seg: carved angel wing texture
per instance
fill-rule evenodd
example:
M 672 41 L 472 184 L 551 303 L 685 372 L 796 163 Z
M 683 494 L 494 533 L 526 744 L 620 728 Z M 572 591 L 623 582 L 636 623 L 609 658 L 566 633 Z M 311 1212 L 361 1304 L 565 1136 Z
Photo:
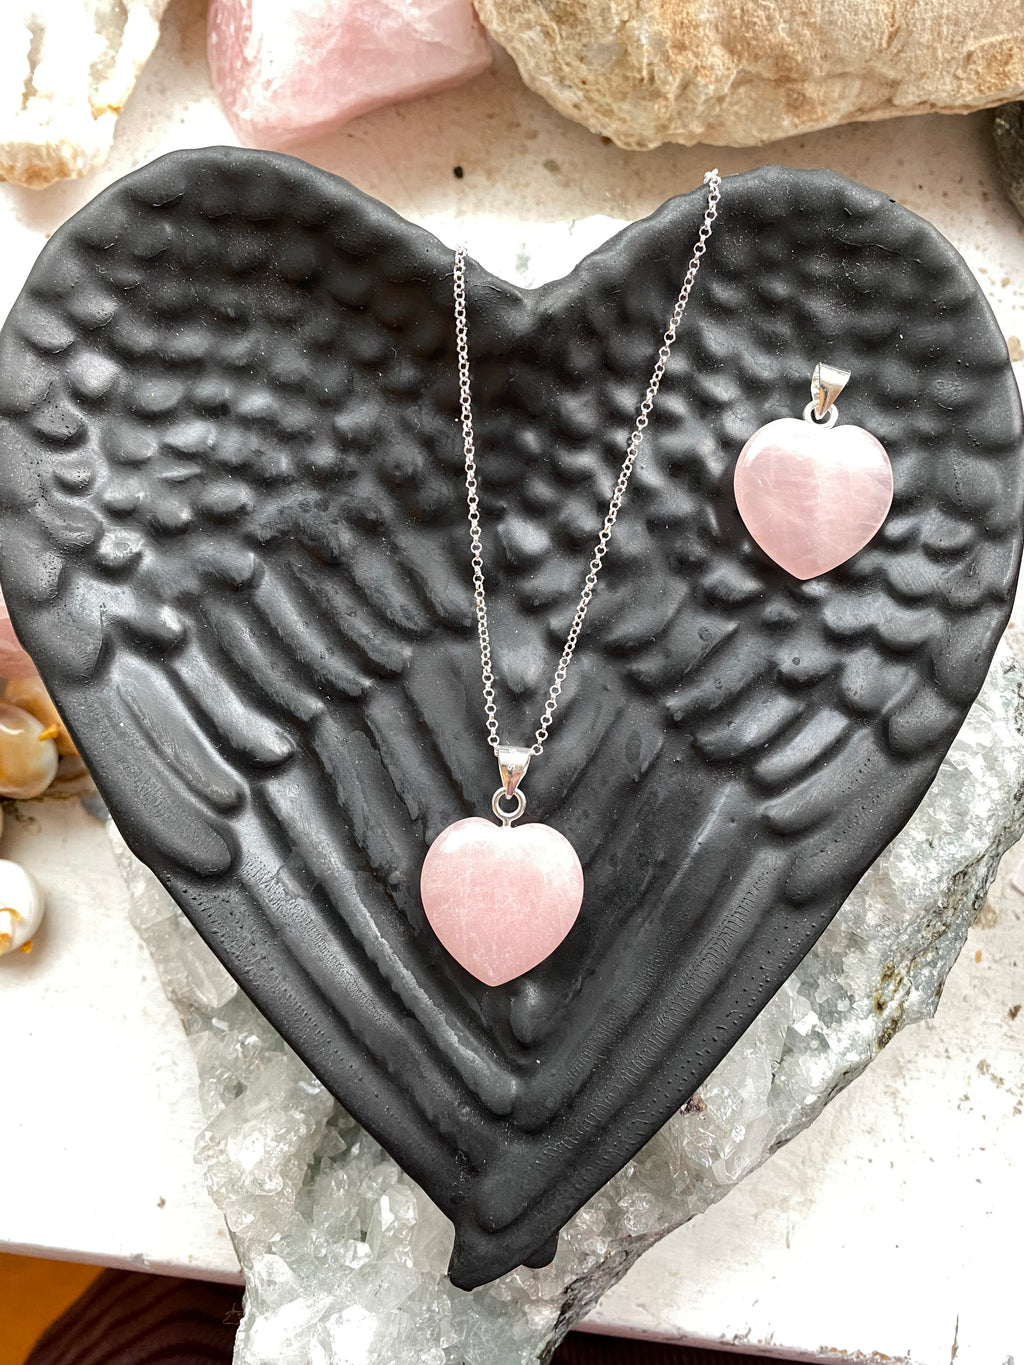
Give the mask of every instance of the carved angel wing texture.
M 559 1227 L 692 1093 L 811 946 L 857 879 L 914 810 L 980 685 L 1008 610 L 1020 552 L 1022 418 L 1001 335 L 965 264 L 932 228 L 887 198 L 831 174 L 769 169 L 731 178 L 544 756 L 530 771 L 530 815 L 559 827 L 581 852 L 588 886 L 579 924 L 549 961 L 501 989 L 481 986 L 444 954 L 426 925 L 416 889 L 425 846 L 451 820 L 484 810 L 497 779 L 484 738 L 458 426 L 450 251 L 337 178 L 276 154 L 213 148 L 165 157 L 103 192 L 47 244 L 0 338 L 2 573 L 12 612 L 131 847 L 154 869 L 240 983 L 335 1094 L 382 1141 L 456 1223 L 453 1281 L 467 1287 L 551 1256 Z M 698 191 L 630 227 L 557 283 L 526 292 L 469 267 L 469 315 L 489 589 L 503 734 L 522 742 L 534 729 L 636 410 L 704 208 Z M 897 487 L 891 516 L 872 544 L 833 574 L 801 584 L 770 563 L 745 534 L 731 495 L 732 468 L 744 439 L 765 420 L 799 413 L 817 359 L 852 370 L 840 419 L 868 427 L 890 450 Z

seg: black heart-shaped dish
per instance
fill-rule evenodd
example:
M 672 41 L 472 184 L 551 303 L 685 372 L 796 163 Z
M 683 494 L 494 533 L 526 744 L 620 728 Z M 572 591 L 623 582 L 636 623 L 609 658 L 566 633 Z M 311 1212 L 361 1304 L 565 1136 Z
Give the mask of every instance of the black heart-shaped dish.
M 724 1055 L 819 935 L 859 877 L 915 809 L 980 686 L 1009 609 L 1021 546 L 1021 411 L 1002 336 L 966 265 L 934 229 L 887 198 L 835 175 L 770 168 L 725 180 L 720 211 L 544 757 L 530 769 L 530 814 L 567 834 L 586 866 L 587 892 L 577 927 L 546 963 L 502 988 L 483 987 L 448 958 L 426 925 L 416 889 L 425 846 L 453 819 L 485 812 L 498 778 L 484 736 L 464 497 L 449 249 L 342 181 L 285 156 L 221 149 L 173 154 L 114 184 L 47 244 L 0 338 L 2 578 L 13 615 L 130 846 L 156 873 L 254 1001 L 330 1088 L 455 1221 L 452 1280 L 465 1288 L 551 1257 L 562 1223 L 658 1129 Z M 701 189 L 625 230 L 560 281 L 528 292 L 470 266 L 468 297 L 489 596 L 504 729 L 513 739 L 533 734 L 623 449 L 707 201 Z M 768 560 L 747 538 L 731 495 L 732 468 L 746 436 L 769 419 L 801 413 L 817 360 L 852 370 L 840 417 L 874 432 L 893 459 L 895 505 L 875 541 L 834 573 L 800 584 Z

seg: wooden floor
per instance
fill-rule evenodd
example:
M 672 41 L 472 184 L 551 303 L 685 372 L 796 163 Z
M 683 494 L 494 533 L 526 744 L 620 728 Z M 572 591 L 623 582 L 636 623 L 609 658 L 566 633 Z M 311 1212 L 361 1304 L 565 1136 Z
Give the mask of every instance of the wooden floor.
M 27 1354 L 42 1333 L 102 1272 L 96 1267 L 0 1254 L 0 1365 L 23 1365 Z M 554 1365 L 764 1365 L 761 1358 L 609 1336 L 571 1332 L 554 1354 Z M 171 1315 L 177 1323 L 186 1322 L 185 1330 L 194 1332 L 196 1321 L 210 1315 L 209 1295 L 215 1295 L 212 1310 L 218 1323 L 235 1322 L 236 1317 L 220 1317 L 227 1299 L 217 1305 L 216 1296 L 236 1295 L 238 1291 L 223 1285 L 184 1280 L 175 1282 L 188 1294 L 207 1297 L 175 1306 Z M 136 1308 L 140 1308 L 140 1287 L 153 1290 L 165 1307 L 168 1303 L 165 1288 L 170 1282 L 159 1276 L 121 1273 L 121 1279 L 136 1282 L 120 1289 Z M 112 1344 L 112 1356 L 120 1358 L 123 1353 L 116 1342 Z M 230 1353 L 230 1341 L 223 1342 L 225 1361 Z M 123 1345 L 124 1335 L 115 1331 L 116 1339 Z M 110 1344 L 103 1338 L 101 1348 Z M 158 1354 L 166 1359 L 165 1349 Z
M 88 1286 L 101 1273 L 98 1267 L 28 1257 L 0 1254 L 0 1365 L 22 1365 L 30 1349 L 42 1333 Z

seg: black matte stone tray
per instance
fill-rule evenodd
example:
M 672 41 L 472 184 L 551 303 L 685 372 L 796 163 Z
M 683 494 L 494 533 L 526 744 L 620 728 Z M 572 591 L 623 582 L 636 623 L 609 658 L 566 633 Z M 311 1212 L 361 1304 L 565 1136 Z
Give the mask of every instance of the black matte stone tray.
M 131 848 L 151 866 L 242 986 L 321 1078 L 455 1221 L 452 1279 L 464 1288 L 553 1255 L 559 1228 L 689 1097 L 812 945 L 857 880 L 917 805 L 979 688 L 1008 613 L 1021 547 L 1021 409 L 1001 334 L 967 266 L 933 228 L 887 198 L 833 174 L 769 168 L 725 180 L 721 209 L 545 755 L 529 773 L 530 816 L 556 825 L 580 850 L 588 885 L 580 922 L 550 960 L 505 988 L 485 988 L 449 960 L 425 924 L 416 887 L 425 845 L 452 819 L 485 812 L 498 779 L 483 734 L 458 428 L 450 249 L 342 181 L 285 156 L 218 148 L 171 155 L 114 184 L 47 244 L 0 338 L 1 572 L 11 611 Z M 469 311 L 492 623 L 506 734 L 532 734 L 635 412 L 705 208 L 700 189 L 622 232 L 563 280 L 528 292 L 469 266 Z M 802 411 L 817 360 L 852 370 L 839 420 L 863 425 L 887 445 L 896 475 L 894 509 L 874 542 L 839 570 L 804 584 L 789 578 L 749 542 L 732 501 L 731 473 L 742 442 L 761 422 Z

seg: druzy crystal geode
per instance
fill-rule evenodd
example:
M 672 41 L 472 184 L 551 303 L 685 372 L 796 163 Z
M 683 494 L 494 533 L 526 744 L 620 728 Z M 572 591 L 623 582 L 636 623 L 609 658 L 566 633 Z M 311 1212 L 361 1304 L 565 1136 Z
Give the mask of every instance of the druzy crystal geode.
M 241 993 L 158 884 L 113 835 L 131 893 L 133 920 L 150 949 L 193 1044 L 206 1123 L 196 1153 L 212 1195 L 225 1214 L 247 1281 L 246 1308 L 234 1356 L 240 1365 L 524 1365 L 545 1353 L 649 1245 L 714 1202 L 811 1121 L 904 1025 L 933 1015 L 946 977 L 982 904 L 999 860 L 1024 825 L 1024 678 L 1008 648 L 1001 646 L 982 691 L 920 808 L 855 889 L 813 950 L 692 1099 L 565 1227 L 555 1262 L 541 1270 L 521 1269 L 469 1294 L 452 1287 L 444 1276 L 452 1240 L 449 1223 L 404 1173 L 329 1095 Z

